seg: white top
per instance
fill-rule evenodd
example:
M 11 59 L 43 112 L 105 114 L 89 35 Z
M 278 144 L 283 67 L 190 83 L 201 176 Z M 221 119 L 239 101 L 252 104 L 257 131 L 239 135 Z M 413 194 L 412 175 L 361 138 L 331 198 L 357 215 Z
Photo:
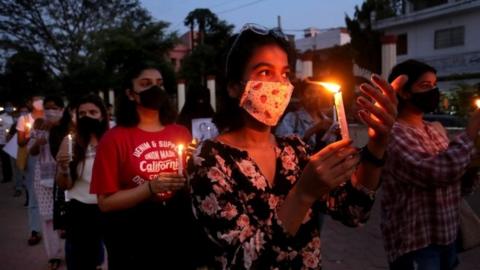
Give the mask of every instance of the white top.
M 89 144 L 87 148 L 85 159 L 84 163 L 79 163 L 77 167 L 78 179 L 74 180 L 73 187 L 65 191 L 65 198 L 67 202 L 74 199 L 86 204 L 97 204 L 97 196 L 94 194 L 90 194 L 90 181 L 91 183 L 93 165 L 96 153 L 96 147 Z M 59 152 L 63 151 L 67 152 L 68 146 L 67 137 L 65 137 L 62 142 Z
M 19 131 L 24 132 L 27 124 L 28 122 L 31 126 L 32 129 L 35 119 L 33 118 L 31 113 L 27 114 L 29 115 L 21 116 L 19 117 L 16 128 L 18 132 Z

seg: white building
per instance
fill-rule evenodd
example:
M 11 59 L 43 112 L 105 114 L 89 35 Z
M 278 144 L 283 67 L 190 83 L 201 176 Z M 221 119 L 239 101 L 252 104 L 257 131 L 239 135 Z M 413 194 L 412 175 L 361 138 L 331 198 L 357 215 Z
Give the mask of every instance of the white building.
M 295 40 L 295 47 L 299 55 L 296 65 L 297 78 L 303 78 L 313 76 L 313 64 L 312 53 L 338 46 L 344 45 L 350 43 L 351 39 L 349 34 L 346 28 L 340 28 L 320 29 L 311 27 L 304 30 L 304 37 Z
M 452 89 L 459 80 L 471 84 L 476 84 L 480 82 L 480 0 L 451 0 L 417 1 L 413 2 L 405 0 L 403 14 L 390 18 L 375 21 L 373 25 L 375 30 L 383 31 L 387 35 L 393 35 L 397 37 L 396 45 L 397 63 L 412 58 L 424 61 L 436 68 L 438 72 L 438 77 L 447 80 L 438 84 L 442 90 Z

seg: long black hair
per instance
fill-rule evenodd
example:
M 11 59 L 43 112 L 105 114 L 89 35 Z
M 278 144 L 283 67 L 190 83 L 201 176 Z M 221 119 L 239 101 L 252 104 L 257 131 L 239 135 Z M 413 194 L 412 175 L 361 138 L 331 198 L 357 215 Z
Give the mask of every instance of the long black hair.
M 254 53 L 256 49 L 268 45 L 276 45 L 286 52 L 289 64 L 292 68 L 294 61 L 294 56 L 293 51 L 289 42 L 283 38 L 277 35 L 272 31 L 264 35 L 258 34 L 251 30 L 244 30 L 244 31 L 231 37 L 224 54 L 225 64 L 223 80 L 219 81 L 220 86 L 218 96 L 220 100 L 219 105 L 219 109 L 213 120 L 220 132 L 237 130 L 244 127 L 243 110 L 239 105 L 239 99 L 230 97 L 228 93 L 228 87 L 235 85 L 243 85 L 243 78 L 247 65 Z M 279 31 L 277 28 L 275 31 Z
M 73 159 L 70 165 L 70 170 L 71 178 L 74 182 L 78 177 L 77 166 L 85 161 L 86 151 L 90 141 L 90 134 L 86 135 L 79 132 L 77 126 L 74 138 L 73 153 Z M 89 103 L 94 104 L 100 110 L 102 119 L 101 120 L 101 129 L 98 134 L 96 134 L 98 141 L 109 128 L 109 119 L 106 107 L 103 101 L 98 95 L 90 94 L 78 100 L 76 104 L 75 110 L 77 117 L 77 122 L 79 118 L 79 109 L 81 105 Z
M 150 69 L 154 69 L 158 71 L 162 74 L 160 65 L 151 61 L 138 61 L 135 63 L 131 63 L 126 71 L 123 72 L 123 80 L 121 92 L 117 100 L 117 104 L 115 112 L 116 122 L 117 126 L 131 127 L 136 126 L 140 120 L 136 107 L 137 105 L 135 101 L 130 100 L 126 93 L 127 89 L 133 90 L 133 80 L 139 76 L 144 71 Z M 174 122 L 176 118 L 176 111 L 170 101 L 167 93 L 163 91 L 164 98 L 162 103 L 159 108 L 159 116 L 161 124 L 164 125 L 170 124 Z

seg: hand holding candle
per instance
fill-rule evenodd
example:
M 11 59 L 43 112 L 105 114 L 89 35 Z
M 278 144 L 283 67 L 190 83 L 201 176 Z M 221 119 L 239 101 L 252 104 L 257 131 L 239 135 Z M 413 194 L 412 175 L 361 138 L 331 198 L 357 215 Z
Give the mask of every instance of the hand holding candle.
M 73 138 L 71 134 L 68 134 L 67 137 L 67 153 L 70 161 L 73 160 Z
M 179 144 L 177 147 L 178 159 L 178 173 L 179 175 L 183 175 L 183 156 L 184 146 L 183 144 Z
M 340 90 L 341 86 L 333 83 L 322 82 L 318 82 L 318 84 L 324 87 L 328 90 L 334 93 L 334 102 L 335 106 L 334 110 L 334 118 L 337 117 L 341 133 L 342 139 L 350 139 L 347 119 L 346 116 L 343 100 L 342 94 Z

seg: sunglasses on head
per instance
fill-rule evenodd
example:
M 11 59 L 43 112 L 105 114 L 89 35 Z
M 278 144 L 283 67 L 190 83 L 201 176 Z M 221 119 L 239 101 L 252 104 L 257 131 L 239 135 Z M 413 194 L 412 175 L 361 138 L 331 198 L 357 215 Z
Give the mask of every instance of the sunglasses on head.
M 289 41 L 287 36 L 282 32 L 280 28 L 276 27 L 271 29 L 254 23 L 246 23 L 241 29 L 237 35 L 230 48 L 227 54 L 226 61 L 225 70 L 225 74 L 228 74 L 228 66 L 230 59 L 230 57 L 232 53 L 236 47 L 239 40 L 243 33 L 247 32 L 245 31 L 250 31 L 256 34 L 264 36 L 270 35 L 274 37 L 274 38 L 281 39 L 287 42 Z

